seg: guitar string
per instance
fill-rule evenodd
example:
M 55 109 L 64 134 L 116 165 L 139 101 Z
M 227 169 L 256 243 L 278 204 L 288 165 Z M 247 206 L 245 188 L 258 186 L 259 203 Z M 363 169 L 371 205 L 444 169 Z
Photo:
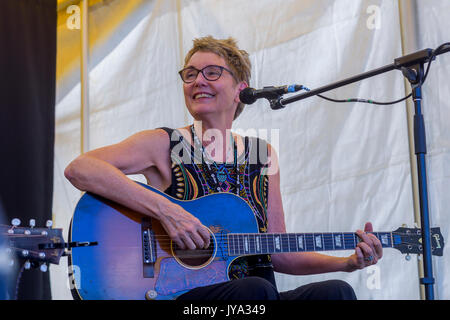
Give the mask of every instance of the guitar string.
M 356 233 L 341 233 L 337 232 L 333 233 L 321 233 L 316 233 L 224 233 L 226 234 L 219 233 L 215 234 L 215 237 L 229 237 L 230 235 L 239 236 L 247 235 L 251 236 L 255 235 L 266 236 L 272 236 L 279 235 L 282 237 L 297 236 L 304 236 L 306 237 L 318 235 L 323 235 L 324 237 L 336 235 L 341 235 L 348 238 L 358 237 Z M 404 233 L 398 232 L 375 232 L 371 234 L 376 234 L 376 233 L 380 234 L 408 236 L 421 236 L 417 234 Z M 166 234 L 157 234 L 152 237 L 163 237 L 170 238 L 170 236 Z
M 37 238 L 48 237 L 43 235 L 36 235 L 16 234 L 2 233 L 2 236 L 5 236 L 15 238 Z M 289 236 L 282 236 L 286 234 L 279 234 L 281 238 L 281 241 L 296 242 L 298 238 L 297 234 L 292 234 Z M 156 239 L 159 242 L 173 242 L 169 235 L 154 235 L 152 238 Z M 270 234 L 265 233 L 259 234 L 262 241 L 274 241 L 274 239 L 267 239 L 270 237 L 276 237 L 277 234 Z M 348 241 L 352 242 L 359 239 L 359 236 L 353 235 L 343 235 L 343 242 Z M 221 240 L 225 239 L 229 240 L 229 235 L 240 236 L 240 238 L 244 235 L 242 234 L 231 233 L 226 235 L 216 235 L 215 238 Z M 315 234 L 299 234 L 300 237 L 307 241 L 315 241 Z M 333 234 L 316 234 L 323 236 L 323 241 L 334 242 L 335 240 Z M 412 236 L 407 234 L 401 233 L 392 233 L 393 235 Z M 402 240 L 401 244 L 413 244 L 413 242 L 403 241 Z M 237 239 L 233 239 L 233 241 L 240 241 Z M 255 241 L 254 238 L 248 241 Z M 251 236 L 256 235 L 252 233 Z
M 344 247 L 349 247 L 355 244 L 358 239 L 352 236 L 348 236 L 350 237 L 345 237 L 342 241 Z M 324 247 L 329 246 L 335 248 L 335 242 L 333 238 L 323 238 Z M 245 244 L 238 240 L 234 239 L 231 245 L 235 247 L 240 247 L 244 248 Z M 419 247 L 422 245 L 415 242 L 403 241 L 399 244 L 405 245 L 409 245 Z M 227 244 L 231 243 L 226 236 L 222 237 L 216 237 L 216 240 L 221 242 Z M 165 244 L 171 244 L 173 241 L 170 239 L 159 240 L 157 238 L 158 243 Z M 283 240 L 288 240 L 287 245 L 289 246 L 295 244 L 297 247 L 297 241 L 294 239 L 285 239 Z M 261 245 L 264 246 L 268 246 L 268 244 L 273 243 L 272 239 L 265 239 Z M 306 245 L 307 247 L 312 241 L 314 244 L 314 239 L 308 237 Z M 385 247 L 392 247 L 397 244 L 389 240 L 389 245 L 385 245 Z M 254 247 L 256 245 L 254 240 L 250 240 L 248 243 L 249 245 L 253 244 Z M 286 247 L 286 242 L 282 240 L 285 244 Z
M 222 248 L 218 247 L 218 252 L 220 248 L 221 254 L 217 254 L 220 256 L 241 256 L 250 255 L 271 254 L 275 254 L 278 252 L 274 250 L 259 252 L 245 252 L 242 248 L 239 250 L 234 250 L 234 254 L 229 252 L 228 248 L 224 247 Z M 175 253 L 175 256 L 182 258 L 200 258 L 209 257 L 213 255 L 216 250 L 198 249 L 197 250 L 202 252 L 198 252 L 195 254 L 191 253 L 193 254 L 185 253 L 189 250 L 179 250 L 185 252 L 180 254 Z M 167 254 L 168 250 L 158 249 L 156 253 L 161 256 Z M 289 252 L 314 252 L 314 250 L 295 250 L 293 251 L 286 251 Z M 355 248 L 344 248 L 341 250 L 350 250 Z M 330 251 L 325 249 L 323 250 L 315 250 L 318 251 Z M 195 251 L 194 249 L 190 251 Z M 285 253 L 287 252 L 282 252 Z
M 352 242 L 356 241 L 361 242 L 359 237 L 355 234 L 333 234 L 299 234 L 303 240 L 308 241 L 315 241 L 315 235 L 319 235 L 323 236 L 323 242 L 335 242 L 335 235 L 342 235 L 343 237 L 342 242 Z M 276 234 L 267 233 L 258 235 L 264 236 L 260 238 L 263 241 L 274 241 L 274 238 L 270 239 L 270 237 L 276 237 L 276 235 L 281 235 L 281 241 L 285 242 L 286 240 L 289 242 L 297 242 L 298 237 L 297 234 L 291 234 L 287 236 L 283 236 L 284 234 Z M 220 234 L 215 235 L 216 239 L 224 241 L 224 239 L 229 241 L 229 236 L 232 235 L 238 236 L 242 240 L 243 234 L 239 233 L 231 233 L 222 235 Z M 158 242 L 173 242 L 169 235 L 155 235 L 151 238 L 158 240 Z M 392 235 L 409 236 L 417 236 L 404 233 L 394 233 L 393 231 Z M 401 244 L 414 244 L 414 242 L 406 241 L 402 241 Z M 253 237 L 250 241 L 256 241 Z M 234 239 L 231 241 L 239 241 L 238 239 Z M 390 235 L 386 231 L 385 234 Z M 248 234 L 251 235 L 257 235 L 255 234 Z
M 212 249 L 196 249 L 196 254 L 189 255 L 185 253 L 183 256 L 185 258 L 210 256 L 216 250 L 214 246 Z M 357 238 L 356 234 L 344 233 L 346 234 L 341 233 L 343 238 L 344 246 L 341 250 L 354 249 L 351 243 L 349 248 L 348 246 L 348 242 L 352 242 L 354 243 Z M 219 245 L 218 249 L 223 250 L 229 253 L 228 242 L 229 234 L 217 234 L 215 237 L 221 242 L 221 246 Z M 330 241 L 333 245 L 333 233 L 325 233 L 327 234 L 319 234 L 323 236 L 324 247 L 323 251 L 327 251 L 326 245 L 330 245 L 330 251 L 331 249 Z M 234 251 L 245 252 L 251 249 L 245 250 L 245 244 L 238 241 L 233 246 Z M 159 239 L 158 243 L 172 242 L 168 235 L 154 235 L 153 238 Z M 42 237 L 43 235 L 6 234 L 4 235 L 12 236 L 16 238 L 33 237 Z M 288 249 L 293 241 L 297 249 L 294 251 L 309 251 L 307 250 L 298 250 L 297 243 L 294 239 L 288 237 Z M 303 238 L 314 241 L 314 236 L 313 232 L 308 234 L 303 234 Z M 413 247 L 421 247 L 418 244 L 410 242 L 403 242 L 401 243 L 405 245 L 410 245 Z M 391 234 L 412 236 L 409 233 L 392 232 Z M 181 249 L 175 244 L 173 250 L 188 251 L 188 249 Z M 266 242 L 265 246 L 268 247 L 267 236 L 273 236 L 277 234 L 260 234 L 262 235 L 266 235 Z M 167 251 L 160 249 L 156 249 L 157 253 L 162 253 Z M 274 250 L 267 250 L 267 252 L 261 252 L 261 254 L 272 252 L 276 252 L 275 248 Z M 379 234 L 384 233 L 390 234 L 389 232 L 375 232 Z M 15 250 L 23 250 L 23 249 L 12 247 Z M 258 254 L 258 252 L 248 253 L 251 254 Z M 203 254 L 198 254 L 200 250 Z M 234 235 L 243 235 L 241 233 Z M 282 240 L 286 240 L 285 236 Z M 37 251 L 32 251 L 30 252 L 34 253 Z M 339 235 L 340 233 L 334 233 Z
M 289 237 L 298 236 L 313 237 L 317 235 L 321 235 L 325 237 L 332 237 L 336 235 L 341 235 L 348 238 L 359 237 L 356 234 L 342 233 L 286 233 L 229 233 L 222 235 L 216 234 L 215 237 L 228 237 L 229 235 L 233 235 L 237 236 L 242 235 L 254 236 L 252 235 L 269 236 L 274 236 L 278 235 L 282 237 Z M 22 233 L 2 233 L 3 236 L 14 237 L 46 237 L 49 235 L 35 234 L 29 234 L 29 235 Z M 378 234 L 388 234 L 404 236 L 422 236 L 417 234 L 412 234 L 396 232 L 378 232 Z M 162 238 L 166 237 L 167 239 L 171 237 L 168 235 L 155 235 L 152 237 Z
M 243 244 L 233 247 L 234 251 L 239 251 L 234 254 L 230 254 L 229 248 L 227 242 L 223 242 L 218 245 L 212 248 L 200 249 L 188 250 L 190 249 L 181 249 L 176 246 L 171 250 L 171 248 L 164 249 L 160 247 L 156 248 L 156 255 L 163 256 L 169 253 L 172 255 L 171 252 L 172 250 L 176 252 L 181 251 L 184 253 L 178 257 L 182 259 L 185 258 L 200 258 L 211 257 L 214 252 L 222 252 L 217 256 L 239 256 L 265 254 L 273 253 L 277 253 L 275 249 L 262 252 L 251 252 L 245 253 L 244 246 Z M 296 250 L 293 252 L 306 252 L 315 251 L 307 249 L 305 250 Z M 343 247 L 342 250 L 349 250 L 354 249 L 354 247 Z M 330 251 L 326 249 L 321 250 L 316 251 Z M 415 244 L 411 243 L 412 246 L 420 246 Z M 130 248 L 140 248 L 139 247 L 127 247 Z M 22 250 L 17 248 L 13 248 L 16 250 Z M 188 254 L 187 252 L 192 252 L 192 254 Z
M 34 235 L 16 234 L 12 234 L 4 233 L 3 235 L 15 238 L 28 238 L 32 237 L 35 238 L 42 237 L 46 237 L 43 235 Z M 167 235 L 156 235 L 152 237 L 155 238 L 160 243 L 171 243 L 174 241 Z M 342 242 L 353 242 L 359 239 L 357 235 L 344 234 Z M 325 245 L 335 242 L 332 234 L 321 234 L 323 237 L 323 241 Z M 229 235 L 216 235 L 215 238 L 222 242 L 228 242 Z M 304 240 L 309 241 L 314 241 L 314 234 L 304 234 L 303 236 Z M 259 234 L 265 236 L 266 236 L 264 240 L 260 239 L 264 242 L 273 241 L 273 239 L 266 239 L 271 236 L 275 236 L 277 234 Z M 288 239 L 288 243 L 297 243 L 297 239 L 287 238 L 285 237 L 280 240 L 284 242 Z M 401 244 L 408 245 L 418 246 L 422 246 L 414 242 L 402 241 Z M 400 235 L 411 236 L 410 234 L 402 233 L 391 233 L 394 235 Z M 244 244 L 235 243 L 234 246 L 244 246 Z M 233 241 L 239 242 L 240 241 L 234 238 Z M 243 235 L 241 234 L 230 234 L 233 235 Z M 254 243 L 254 239 L 249 241 Z M 294 236 L 296 235 L 292 234 Z
M 184 252 L 183 257 L 189 257 L 191 256 L 195 257 L 199 257 L 203 255 L 210 255 L 217 250 L 225 251 L 230 255 L 243 255 L 247 254 L 252 255 L 275 253 L 282 251 L 282 250 L 277 251 L 276 249 L 262 250 L 259 252 L 250 250 L 246 250 L 241 246 L 237 247 L 233 247 L 232 250 L 236 254 L 231 254 L 230 248 L 226 245 L 221 245 L 210 248 L 204 249 L 186 250 L 178 248 L 174 248 L 173 251 L 175 252 L 179 251 Z M 295 250 L 291 251 L 289 247 L 286 252 L 300 252 L 323 251 L 335 251 L 324 247 L 323 250 L 313 250 L 313 247 L 311 247 L 304 250 L 301 250 L 297 248 L 292 248 Z M 170 248 L 167 250 L 161 249 L 157 249 L 157 254 L 169 251 L 171 251 Z M 342 250 L 351 250 L 355 248 L 352 246 L 350 247 L 343 247 Z M 198 251 L 194 254 L 189 255 L 188 252 L 192 252 Z M 416 245 L 412 245 L 412 247 L 419 247 Z
M 263 235 L 267 236 L 274 235 L 282 235 L 280 236 L 286 235 L 291 236 L 300 235 L 309 236 L 320 235 L 327 236 L 338 235 L 342 235 L 345 237 L 352 237 L 357 236 L 356 233 L 344 232 L 319 232 L 315 233 L 256 233 L 248 233 L 249 235 Z M 394 232 L 368 232 L 374 234 L 388 234 L 406 236 L 420 236 L 422 235 L 411 232 L 410 233 L 404 232 L 398 232 L 392 231 Z M 46 237 L 46 235 L 38 234 L 32 234 L 28 235 L 21 233 L 18 234 L 2 233 L 2 235 L 11 237 L 12 236 L 35 237 Z M 227 237 L 230 235 L 243 235 L 247 234 L 247 233 L 218 233 L 215 234 L 216 238 L 221 236 L 223 237 Z M 28 230 L 32 231 L 34 228 L 15 227 L 11 230 L 17 229 L 18 230 Z M 165 237 L 169 238 L 169 235 L 155 235 L 152 237 Z M 11 229 L 11 226 L 0 224 L 0 227 L 5 227 Z M 419 228 L 415 230 L 420 230 Z
M 228 242 L 221 242 L 218 246 L 217 244 L 213 248 L 209 249 L 210 248 L 202 249 L 182 249 L 176 245 L 173 248 L 174 251 L 178 250 L 183 251 L 194 251 L 196 250 L 204 252 L 214 252 L 216 247 L 220 248 L 223 250 L 228 250 Z M 233 245 L 233 250 L 241 252 L 251 252 L 251 254 L 257 254 L 261 253 L 262 254 L 270 252 L 277 252 L 276 248 L 271 249 L 270 247 L 265 251 L 258 252 L 253 249 L 246 249 L 243 243 Z M 349 250 L 356 248 L 351 244 L 345 244 L 340 250 Z M 328 248 L 325 247 L 331 243 L 324 243 L 324 247 L 323 250 L 315 250 L 318 251 L 327 251 L 332 250 L 331 246 Z M 307 248 L 304 250 L 299 249 L 295 243 L 295 252 L 312 251 Z M 408 244 L 414 247 L 419 247 L 421 246 L 414 243 L 403 242 L 403 244 L 408 245 Z M 312 250 L 314 247 L 309 245 Z M 291 248 L 288 244 L 288 250 Z M 286 245 L 284 245 L 284 249 L 286 249 Z M 161 249 L 162 252 L 166 250 Z M 384 247 L 390 247 L 389 245 Z M 308 243 L 306 246 L 308 247 Z M 268 245 L 262 245 L 267 246 Z
M 415 242 L 413 242 L 404 241 L 400 244 L 410 245 L 419 247 L 422 245 Z M 230 246 L 244 248 L 246 244 L 240 243 L 234 243 Z M 284 246 L 284 247 L 292 245 L 297 244 L 297 242 L 291 241 L 287 243 L 285 241 Z M 348 241 L 343 245 L 347 248 L 351 248 L 349 242 L 355 243 L 352 241 L 354 240 L 350 241 Z M 224 240 L 220 241 L 220 243 L 227 245 L 231 243 L 231 242 Z M 333 241 L 329 240 L 324 242 L 325 246 L 329 245 L 333 243 Z M 160 243 L 165 244 L 172 243 L 172 241 L 166 242 L 166 243 L 159 241 L 157 242 Z M 269 242 L 264 242 L 264 243 L 260 245 L 267 247 L 268 243 Z M 255 243 L 251 244 L 254 248 L 255 247 Z M 310 246 L 310 242 L 305 245 Z M 385 247 L 389 247 L 389 245 L 385 245 Z M 181 249 L 178 247 L 176 247 L 176 249 Z M 392 245 L 392 242 L 388 243 Z M 272 243 L 271 247 L 274 246 Z M 249 246 L 250 246 L 250 242 L 249 241 Z M 396 245 L 395 242 L 394 245 Z
M 190 250 L 188 249 L 181 249 L 175 244 L 172 249 L 174 251 L 182 251 L 183 253 L 179 258 L 183 259 L 196 258 L 202 258 L 211 257 L 216 250 L 222 252 L 222 256 L 255 255 L 259 254 L 276 253 L 276 249 L 270 250 L 268 244 L 270 241 L 267 236 L 274 236 L 278 234 L 260 234 L 266 236 L 265 243 L 267 250 L 263 252 L 250 252 L 252 248 L 246 249 L 244 243 L 239 243 L 239 241 L 233 244 L 233 251 L 238 251 L 237 254 L 230 254 L 228 243 L 229 234 L 216 234 L 215 236 L 220 242 L 219 247 L 217 244 L 212 248 Z M 356 243 L 355 242 L 359 237 L 353 233 L 315 233 L 323 236 L 323 242 L 324 246 L 323 250 L 314 250 L 317 251 L 326 251 L 331 250 L 331 247 L 327 250 L 326 246 L 332 244 L 334 250 L 333 235 L 342 235 L 343 237 L 344 246 L 341 250 L 346 250 L 355 249 L 354 245 L 347 243 L 350 242 Z M 4 233 L 4 235 L 11 236 L 15 238 L 35 237 L 40 237 L 45 236 L 40 234 L 36 235 L 14 234 Z M 290 246 L 294 241 L 296 248 L 293 252 L 299 252 L 312 251 L 307 248 L 305 250 L 299 250 L 297 246 L 297 240 L 288 237 L 288 250 L 290 250 Z M 172 242 L 168 235 L 154 235 L 153 238 L 159 238 L 158 243 L 165 242 Z M 314 241 L 314 233 L 310 233 L 302 235 L 305 240 Z M 414 247 L 421 247 L 418 244 L 409 242 L 402 242 L 402 244 Z M 394 235 L 403 235 L 410 236 L 415 234 L 408 233 L 392 232 L 393 236 Z M 167 250 L 157 248 L 155 253 L 160 255 L 167 252 Z M 22 248 L 10 247 L 17 251 L 23 250 Z M 30 253 L 39 254 L 35 250 L 29 250 Z M 389 234 L 390 232 L 372 232 L 377 234 L 384 233 Z M 235 233 L 235 235 L 244 235 L 241 233 Z M 186 254 L 190 251 L 194 252 L 191 254 Z M 286 240 L 286 235 L 282 240 Z M 290 234 L 295 236 L 297 234 Z M 315 248 L 313 244 L 312 249 Z

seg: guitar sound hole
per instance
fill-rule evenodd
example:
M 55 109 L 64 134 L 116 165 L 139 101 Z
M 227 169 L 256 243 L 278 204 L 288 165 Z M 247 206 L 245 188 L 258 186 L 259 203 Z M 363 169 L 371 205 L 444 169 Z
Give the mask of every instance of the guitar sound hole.
M 215 255 L 215 245 L 214 240 L 215 240 L 212 236 L 210 240 L 210 245 L 208 248 L 204 249 L 187 250 L 181 249 L 174 243 L 172 245 L 172 250 L 173 254 L 177 261 L 186 267 L 191 268 L 199 268 L 203 267 L 208 264 L 212 261 Z

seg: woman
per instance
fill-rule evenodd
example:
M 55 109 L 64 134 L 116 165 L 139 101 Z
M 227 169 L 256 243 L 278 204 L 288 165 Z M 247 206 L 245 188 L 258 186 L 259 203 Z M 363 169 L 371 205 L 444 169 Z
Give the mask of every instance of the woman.
M 186 55 L 184 68 L 180 71 L 186 106 L 195 120 L 193 125 L 175 130 L 164 128 L 140 132 L 117 144 L 91 151 L 78 157 L 65 169 L 65 175 L 76 188 L 92 192 L 122 204 L 134 210 L 159 220 L 169 236 L 179 247 L 187 249 L 205 248 L 209 246 L 210 236 L 208 229 L 194 216 L 177 205 L 128 179 L 127 174 L 143 174 L 151 185 L 177 198 L 186 200 L 217 192 L 232 192 L 238 194 L 248 202 L 256 216 L 260 232 L 284 233 L 286 229 L 280 191 L 280 178 L 276 153 L 270 145 L 259 139 L 249 139 L 230 132 L 233 120 L 242 112 L 243 106 L 239 99 L 239 93 L 249 85 L 251 67 L 248 55 L 245 51 L 239 50 L 234 39 L 219 40 L 209 37 L 194 40 L 194 46 Z M 340 271 L 354 271 L 376 263 L 382 256 L 382 248 L 379 240 L 371 234 L 372 226 L 367 222 L 364 232 L 358 229 L 357 233 L 362 240 L 357 246 L 354 253 L 348 257 L 336 257 L 315 253 L 290 253 L 239 259 L 233 266 L 232 277 L 238 280 L 194 289 L 182 295 L 178 299 L 355 299 L 353 288 L 341 281 L 328 281 L 304 286 L 288 292 L 277 293 L 273 270 L 284 273 L 300 275 Z M 251 161 L 249 154 L 265 155 L 258 148 L 266 149 L 268 158 Z

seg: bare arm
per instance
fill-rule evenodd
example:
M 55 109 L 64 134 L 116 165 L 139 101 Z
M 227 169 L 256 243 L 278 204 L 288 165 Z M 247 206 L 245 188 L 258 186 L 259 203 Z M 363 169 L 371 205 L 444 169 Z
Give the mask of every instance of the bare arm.
M 168 235 L 182 248 L 188 247 L 192 249 L 209 245 L 209 233 L 199 220 L 177 205 L 168 200 L 164 197 L 141 186 L 128 178 L 126 174 L 140 174 L 153 167 L 157 167 L 159 163 L 165 162 L 169 163 L 169 146 L 167 134 L 161 130 L 150 130 L 138 133 L 119 143 L 88 152 L 80 156 L 69 164 L 64 173 L 67 179 L 77 188 L 83 191 L 89 191 L 121 204 L 133 210 L 160 220 Z
M 371 234 L 367 234 L 360 230 L 356 232 L 363 240 L 356 248 L 354 254 L 348 257 L 336 257 L 314 252 L 304 252 L 276 254 L 271 255 L 275 271 L 288 274 L 300 275 L 315 274 L 340 271 L 350 272 L 376 263 L 382 256 L 382 248 L 381 244 L 377 238 Z M 275 170 L 273 166 L 272 174 L 269 177 L 268 221 L 268 233 L 286 233 L 285 220 L 280 189 L 280 177 L 279 170 Z M 278 161 L 277 156 L 273 149 L 269 147 L 270 158 L 273 163 L 272 165 L 278 167 Z M 369 222 L 365 227 L 366 232 L 372 232 L 372 226 Z M 363 257 L 374 256 L 373 261 L 365 261 Z

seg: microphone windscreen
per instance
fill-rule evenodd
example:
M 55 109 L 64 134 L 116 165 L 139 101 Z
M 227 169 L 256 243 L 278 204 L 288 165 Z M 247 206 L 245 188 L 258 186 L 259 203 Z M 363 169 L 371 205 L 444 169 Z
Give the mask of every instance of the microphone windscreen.
M 248 105 L 251 104 L 252 104 L 257 100 L 253 93 L 255 90 L 255 89 L 248 87 L 241 91 L 239 97 L 241 102 Z

